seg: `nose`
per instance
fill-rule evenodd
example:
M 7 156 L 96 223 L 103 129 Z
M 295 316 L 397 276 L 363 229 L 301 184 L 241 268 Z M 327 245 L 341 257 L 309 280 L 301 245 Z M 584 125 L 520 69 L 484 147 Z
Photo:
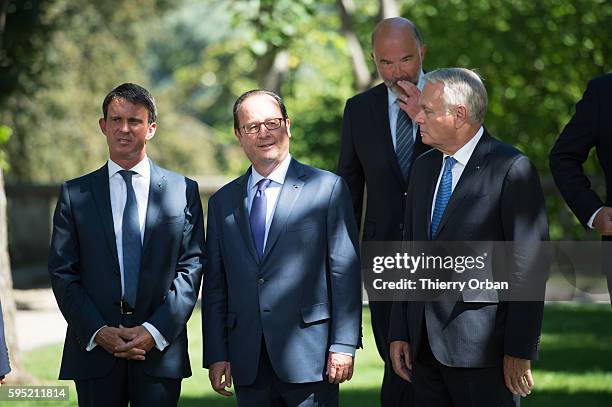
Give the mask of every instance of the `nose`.
M 398 63 L 394 63 L 393 66 L 393 73 L 394 77 L 398 78 L 401 77 L 401 73 L 400 64 Z
M 125 132 L 123 133 L 128 133 L 129 131 L 129 127 L 128 122 L 127 120 L 123 120 L 121 123 L 120 127 L 120 131 Z
M 424 122 L 424 113 L 423 109 L 419 109 L 418 113 L 417 114 L 414 119 L 417 124 L 422 125 Z

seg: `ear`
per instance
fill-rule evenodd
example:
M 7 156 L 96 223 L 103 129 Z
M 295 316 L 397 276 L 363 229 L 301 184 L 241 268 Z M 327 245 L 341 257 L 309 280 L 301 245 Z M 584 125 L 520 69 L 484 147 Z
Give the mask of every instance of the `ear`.
M 241 135 L 239 131 L 234 128 L 234 134 L 238 142 L 241 144 Z
M 286 121 L 286 126 L 288 137 L 291 138 L 291 131 L 290 133 L 291 122 L 289 118 L 287 118 Z
M 103 117 L 99 119 L 99 125 L 102 132 L 102 133 L 106 135 L 106 122 L 104 118 Z
M 421 62 L 422 64 L 422 62 L 425 58 L 426 53 L 428 48 L 426 44 L 422 44 L 420 48 L 420 52 Z
M 155 122 L 149 125 L 147 134 L 146 139 L 147 141 L 153 138 L 155 134 L 157 126 L 157 125 Z
M 469 116 L 468 111 L 466 106 L 462 105 L 458 105 L 455 109 L 455 128 L 459 128 L 466 124 L 469 124 Z

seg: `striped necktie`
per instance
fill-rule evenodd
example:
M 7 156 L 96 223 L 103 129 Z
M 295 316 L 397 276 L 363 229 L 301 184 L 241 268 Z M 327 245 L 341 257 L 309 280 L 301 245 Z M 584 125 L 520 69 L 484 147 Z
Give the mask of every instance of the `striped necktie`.
M 410 171 L 414 147 L 413 132 L 413 123 L 406 113 L 400 107 L 396 122 L 396 152 L 397 158 L 404 180 L 407 181 Z M 396 99 L 396 103 L 400 103 Z

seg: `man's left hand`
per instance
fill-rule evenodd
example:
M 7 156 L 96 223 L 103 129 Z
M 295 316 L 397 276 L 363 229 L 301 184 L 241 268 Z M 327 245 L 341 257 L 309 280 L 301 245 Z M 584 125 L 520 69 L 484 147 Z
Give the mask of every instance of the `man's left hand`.
M 327 373 L 329 383 L 338 384 L 351 379 L 353 374 L 353 357 L 348 355 L 333 352 L 329 352 L 328 355 L 326 375 Z
M 531 361 L 527 359 L 516 358 L 508 355 L 504 355 L 503 364 L 504 377 L 507 388 L 515 395 L 519 395 L 524 397 L 530 394 L 531 390 L 534 386 L 534 382 L 531 371 Z
M 134 349 L 140 349 L 145 351 L 145 353 L 149 352 L 155 345 L 155 341 L 147 329 L 141 325 L 131 328 L 120 326 L 121 331 L 120 336 L 126 340 L 125 344 L 117 348 L 117 352 L 113 355 L 116 357 L 138 360 L 144 360 L 146 357 L 139 355 L 134 355 L 131 351 Z

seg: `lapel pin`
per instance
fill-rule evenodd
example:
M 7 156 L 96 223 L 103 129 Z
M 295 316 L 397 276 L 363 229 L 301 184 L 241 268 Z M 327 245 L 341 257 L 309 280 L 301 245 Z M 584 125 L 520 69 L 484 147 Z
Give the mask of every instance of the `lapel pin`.
M 294 190 L 295 189 L 298 189 L 300 187 L 297 185 L 293 185 Z

